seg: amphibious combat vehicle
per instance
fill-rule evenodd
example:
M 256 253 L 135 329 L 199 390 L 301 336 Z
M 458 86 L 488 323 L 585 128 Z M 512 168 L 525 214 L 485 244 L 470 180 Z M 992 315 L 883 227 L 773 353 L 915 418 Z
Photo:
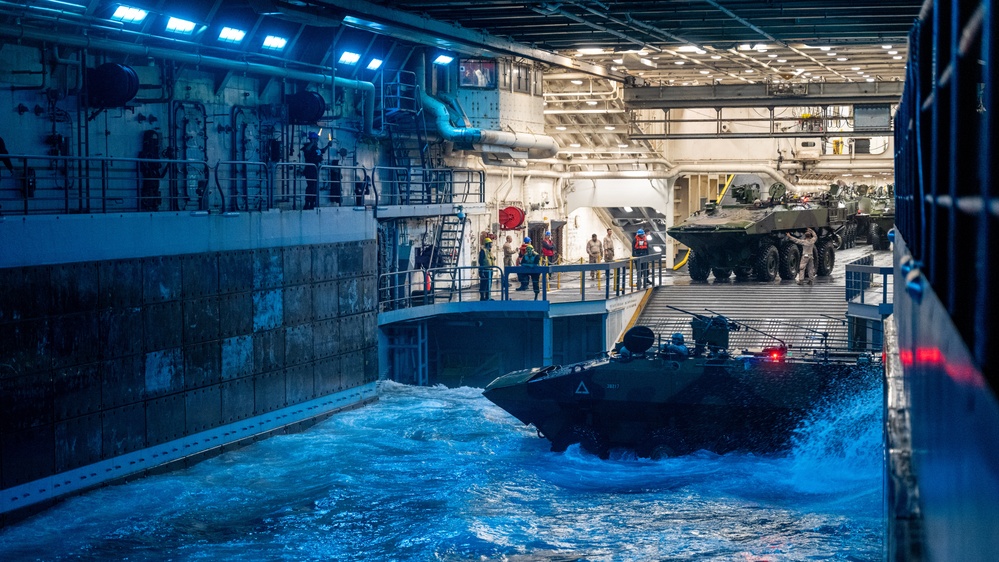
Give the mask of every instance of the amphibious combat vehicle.
M 657 338 L 648 327 L 634 327 L 626 335 L 620 350 L 598 359 L 566 365 L 522 370 L 499 377 L 484 390 L 485 397 L 551 441 L 551 450 L 558 452 L 575 443 L 605 459 L 612 448 L 627 448 L 644 457 L 678 456 L 705 448 L 720 454 L 736 450 L 775 454 L 789 447 L 793 431 L 812 408 L 835 392 L 846 392 L 861 380 L 870 381 L 880 367 L 861 355 L 831 357 L 828 353 L 808 358 L 791 358 L 787 346 L 778 340 L 773 347 L 731 355 L 726 351 L 729 331 L 741 326 L 722 316 L 695 316 L 691 322 L 695 344 L 691 350 L 673 339 L 654 347 Z
M 841 242 L 841 236 L 857 211 L 857 203 L 839 200 L 826 194 L 812 199 L 789 194 L 783 184 L 773 183 L 763 195 L 762 181 L 757 175 L 734 175 L 719 198 L 693 214 L 681 224 L 668 228 L 666 233 L 691 248 L 687 261 L 688 273 L 694 281 L 706 281 L 710 273 L 718 280 L 727 279 L 734 273 L 739 280 L 773 281 L 778 274 L 784 280 L 793 279 L 797 273 L 801 257 L 801 247 L 783 235 L 789 234 L 801 237 L 809 227 L 817 233 L 815 266 L 818 276 L 830 275 L 835 263 L 835 251 Z

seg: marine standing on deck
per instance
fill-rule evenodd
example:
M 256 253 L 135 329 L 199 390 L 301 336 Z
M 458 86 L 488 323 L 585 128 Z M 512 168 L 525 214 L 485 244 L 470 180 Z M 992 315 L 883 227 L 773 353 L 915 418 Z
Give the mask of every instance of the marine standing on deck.
M 319 168 L 323 162 L 323 157 L 330 144 L 321 149 L 318 146 L 318 133 L 310 130 L 306 144 L 302 146 L 301 151 L 306 165 L 304 171 L 306 182 L 306 188 L 305 199 L 303 208 L 307 210 L 316 208 L 318 201 L 318 176 Z
M 807 273 L 807 284 L 812 285 L 815 274 L 814 254 L 815 250 L 816 234 L 811 228 L 807 228 L 803 238 L 798 238 L 789 234 L 786 235 L 789 240 L 801 246 L 801 256 L 799 270 L 796 279 L 797 285 L 802 285 Z
M 542 265 L 550 265 L 554 262 L 555 250 L 555 246 L 550 231 L 546 231 L 541 243 L 541 247 Z
M 522 261 L 523 266 L 535 267 L 539 265 L 540 261 L 540 255 L 534 251 L 533 245 L 527 244 Z M 535 295 L 534 300 L 537 300 L 540 292 L 539 283 L 540 273 L 530 273 L 528 276 L 532 286 Z
M 634 238 L 632 256 L 637 257 L 647 256 L 649 253 L 648 241 L 643 229 L 639 229 L 636 233 Z M 640 264 L 640 274 L 643 281 L 647 283 L 649 282 L 648 273 L 648 265 L 645 261 Z
M 488 236 L 484 240 L 479 252 L 478 259 L 480 284 L 479 288 L 480 300 L 484 301 L 488 300 L 492 300 L 490 296 L 492 279 L 492 268 L 495 264 L 495 260 L 491 253 L 492 241 Z
M 589 264 L 594 264 L 598 263 L 603 252 L 603 246 L 596 233 L 593 233 L 590 240 L 587 242 L 586 249 L 589 259 Z M 590 272 L 590 278 L 592 279 L 596 278 L 597 272 L 594 270 Z
M 514 266 L 514 258 L 518 253 L 517 249 L 514 248 L 513 243 L 512 236 L 508 235 L 502 248 L 503 252 L 503 262 L 504 268 Z
M 603 250 L 603 257 L 605 262 L 610 262 L 615 259 L 614 242 L 612 234 L 612 229 L 608 228 L 602 242 Z

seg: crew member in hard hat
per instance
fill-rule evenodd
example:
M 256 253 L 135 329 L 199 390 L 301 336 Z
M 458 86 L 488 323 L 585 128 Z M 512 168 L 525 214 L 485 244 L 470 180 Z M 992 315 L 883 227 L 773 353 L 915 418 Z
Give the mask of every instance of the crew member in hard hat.
M 539 266 L 541 257 L 534 249 L 533 245 L 527 244 L 525 249 L 525 253 L 522 260 L 522 266 L 534 267 Z M 540 273 L 531 273 L 528 274 L 535 296 L 536 301 L 540 292 L 539 283 Z
M 688 358 L 690 353 L 689 349 L 685 344 L 683 334 L 679 332 L 672 334 L 670 343 L 662 345 L 663 352 L 668 356 L 668 358 L 676 360 Z
M 542 255 L 541 264 L 544 265 L 549 265 L 554 262 L 555 250 L 555 245 L 552 239 L 551 231 L 545 231 L 541 244 L 541 257 Z
M 648 240 L 643 229 L 638 229 L 634 237 L 632 255 L 634 257 L 648 256 L 649 252 Z M 640 273 L 640 277 L 644 283 L 649 283 L 650 281 L 648 274 L 648 263 L 643 261 L 639 264 Z
M 798 273 L 796 277 L 796 283 L 801 286 L 805 281 L 807 275 L 807 284 L 812 285 L 815 274 L 815 245 L 817 241 L 816 233 L 809 227 L 802 238 L 798 238 L 789 234 L 786 234 L 787 239 L 801 246 L 801 256 Z
M 526 236 L 525 236 L 519 250 L 516 265 L 519 266 L 523 265 L 523 261 L 526 251 L 527 246 L 531 244 L 531 238 Z M 528 290 L 530 280 L 528 275 L 521 272 L 518 276 L 518 281 L 520 282 L 520 286 L 515 290 L 520 291 Z
M 599 263 L 603 250 L 603 246 L 596 233 L 593 233 L 590 240 L 587 242 L 586 249 L 590 264 L 594 264 Z M 592 279 L 596 278 L 597 272 L 596 270 L 591 270 L 590 277 Z
M 492 238 L 486 237 L 483 241 L 478 255 L 479 275 L 480 283 L 479 287 L 480 301 L 492 300 L 490 295 L 491 291 L 492 276 L 493 272 L 492 268 L 495 264 L 495 260 L 492 254 Z
M 319 168 L 323 162 L 323 157 L 330 144 L 329 142 L 326 147 L 320 149 L 318 145 L 319 135 L 314 131 L 308 131 L 306 144 L 302 146 L 301 151 L 305 164 L 304 173 L 306 180 L 306 188 L 305 199 L 303 208 L 307 210 L 316 208 L 318 202 L 318 176 Z

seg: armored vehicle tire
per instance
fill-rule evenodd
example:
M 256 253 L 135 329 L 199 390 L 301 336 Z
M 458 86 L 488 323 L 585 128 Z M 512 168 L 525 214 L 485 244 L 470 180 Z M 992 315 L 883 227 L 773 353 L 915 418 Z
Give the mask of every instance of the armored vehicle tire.
M 732 269 L 720 268 L 712 268 L 712 273 L 716 280 L 723 281 L 729 279 L 732 273 Z
M 830 275 L 834 267 L 835 261 L 835 242 L 831 239 L 827 238 L 819 241 L 816 246 L 817 260 L 816 267 L 817 275 L 822 276 Z
M 562 431 L 553 441 L 551 449 L 554 452 L 561 452 L 566 450 L 569 445 L 577 443 L 585 450 L 603 459 L 609 458 L 609 445 L 606 438 L 595 429 L 590 426 L 582 424 L 575 424 Z
M 759 248 L 753 270 L 758 281 L 770 282 L 774 280 L 779 270 L 780 259 L 777 247 L 770 243 L 767 243 Z
M 779 271 L 780 275 L 783 280 L 793 280 L 797 275 L 800 263 L 801 255 L 801 250 L 797 244 L 789 240 L 782 243 L 780 250 L 780 264 Z
M 710 267 L 708 263 L 702 261 L 692 250 L 687 261 L 688 273 L 693 281 L 706 281 L 710 272 Z
M 890 242 L 887 238 L 886 234 L 880 225 L 872 222 L 869 231 L 868 238 L 874 250 L 888 250 L 890 247 Z
M 641 457 L 646 457 L 656 460 L 671 457 L 680 456 L 689 453 L 690 451 L 683 438 L 677 431 L 666 428 L 661 428 L 654 431 L 645 438 L 643 442 L 636 450 L 637 455 Z

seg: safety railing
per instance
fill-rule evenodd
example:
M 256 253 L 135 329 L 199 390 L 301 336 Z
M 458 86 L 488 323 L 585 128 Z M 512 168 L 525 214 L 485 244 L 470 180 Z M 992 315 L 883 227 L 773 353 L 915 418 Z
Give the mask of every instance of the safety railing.
M 538 301 L 581 302 L 615 298 L 664 284 L 669 271 L 660 254 L 595 264 L 572 264 L 548 266 L 519 266 L 480 268 L 475 266 L 417 269 L 380 275 L 379 292 L 380 310 L 385 311 L 448 302 L 480 301 L 484 295 L 490 300 L 531 300 L 535 285 L 538 289 Z M 480 273 L 490 272 L 482 287 Z M 459 289 L 452 289 L 452 278 L 457 282 L 453 285 Z M 525 296 L 519 296 L 520 291 L 526 291 Z
M 876 308 L 882 316 L 891 314 L 894 277 L 894 269 L 890 266 L 873 266 L 873 256 L 866 256 L 845 265 L 845 294 L 847 302 Z
M 373 169 L 374 182 L 378 187 L 381 205 L 459 204 L 485 202 L 485 175 L 481 170 L 433 168 L 393 167 L 381 166 Z
M 166 210 L 192 210 L 207 207 L 210 194 L 209 167 L 206 162 L 189 160 L 57 156 L 43 155 L 6 155 L 12 165 L 12 178 L 0 177 L 0 212 L 7 214 L 109 213 Z
M 265 210 L 272 206 L 270 183 L 270 174 L 267 164 L 261 162 L 241 161 L 220 161 L 214 168 L 215 183 L 226 202 L 225 209 L 229 211 L 244 211 Z

